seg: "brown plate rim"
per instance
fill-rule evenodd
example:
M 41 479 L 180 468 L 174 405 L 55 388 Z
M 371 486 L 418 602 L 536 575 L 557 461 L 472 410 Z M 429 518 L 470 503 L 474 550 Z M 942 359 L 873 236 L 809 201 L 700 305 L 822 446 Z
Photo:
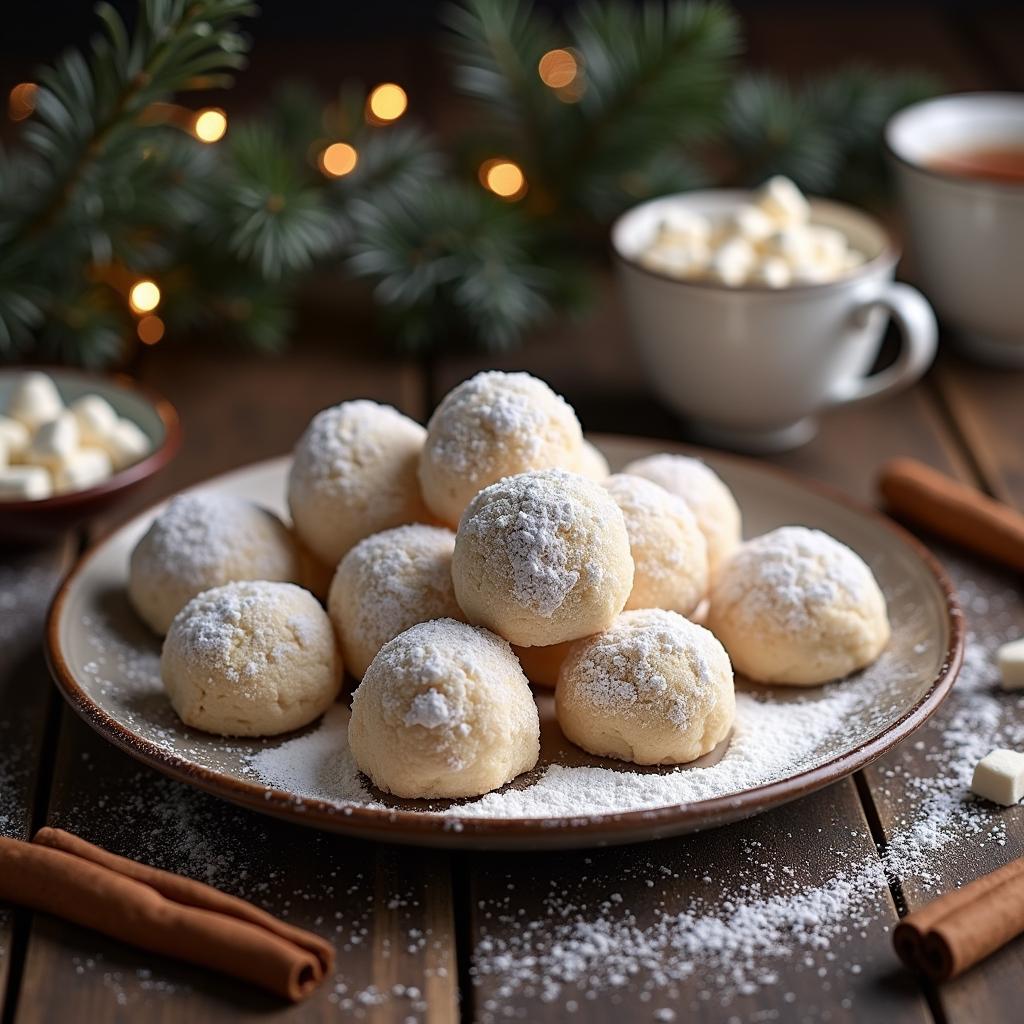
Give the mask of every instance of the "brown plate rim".
M 171 402 L 151 388 L 125 373 L 105 375 L 72 368 L 41 366 L 19 366 L 16 372 L 20 373 L 37 370 L 62 377 L 75 377 L 85 381 L 100 381 L 141 397 L 155 411 L 163 426 L 164 435 L 160 444 L 145 458 L 117 472 L 93 487 L 50 496 L 46 498 L 4 502 L 0 508 L 0 516 L 7 514 L 44 513 L 54 510 L 64 510 L 88 503 L 92 499 L 117 493 L 153 475 L 166 466 L 177 453 L 181 445 L 183 432 L 177 411 Z
M 547 818 L 485 818 L 430 815 L 410 810 L 335 806 L 315 798 L 298 798 L 282 790 L 228 777 L 184 759 L 133 733 L 102 709 L 78 684 L 60 649 L 59 631 L 64 605 L 76 580 L 109 537 L 91 546 L 69 573 L 51 603 L 46 622 L 46 658 L 60 692 L 80 717 L 101 735 L 138 760 L 171 777 L 243 806 L 302 824 L 384 841 L 431 845 L 490 845 L 495 848 L 522 846 L 542 833 L 571 833 L 560 841 L 564 845 L 624 843 L 706 828 L 759 813 L 840 780 L 875 761 L 916 730 L 935 712 L 953 685 L 963 658 L 964 621 L 952 581 L 933 554 L 918 540 L 886 516 L 829 485 L 805 478 L 782 468 L 742 457 L 673 442 L 621 435 L 588 434 L 595 441 L 647 443 L 679 452 L 733 462 L 765 472 L 842 506 L 889 531 L 923 562 L 944 596 L 950 639 L 938 673 L 923 696 L 887 729 L 852 750 L 787 778 L 736 793 L 685 804 L 591 816 Z M 239 468 L 250 470 L 279 460 L 270 459 Z

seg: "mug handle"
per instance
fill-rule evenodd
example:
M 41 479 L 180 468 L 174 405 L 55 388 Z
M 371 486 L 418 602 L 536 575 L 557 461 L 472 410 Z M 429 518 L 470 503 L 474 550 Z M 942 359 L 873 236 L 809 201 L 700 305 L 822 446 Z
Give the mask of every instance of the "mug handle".
M 903 283 L 887 282 L 885 289 L 881 295 L 866 302 L 855 311 L 854 317 L 864 323 L 873 311 L 880 308 L 887 311 L 896 323 L 901 335 L 901 349 L 896 361 L 890 366 L 875 374 L 843 383 L 831 396 L 830 405 L 845 405 L 874 399 L 886 393 L 905 388 L 920 378 L 932 363 L 936 352 L 938 329 L 935 315 L 930 305 L 919 291 Z

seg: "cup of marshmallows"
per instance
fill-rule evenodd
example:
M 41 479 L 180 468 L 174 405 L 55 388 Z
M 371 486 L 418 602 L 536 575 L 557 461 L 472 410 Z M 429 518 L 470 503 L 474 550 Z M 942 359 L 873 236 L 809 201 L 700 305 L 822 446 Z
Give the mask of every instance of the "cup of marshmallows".
M 701 190 L 652 200 L 627 211 L 612 228 L 612 241 L 633 337 L 653 389 L 709 441 L 748 451 L 780 450 L 806 442 L 815 432 L 817 415 L 826 408 L 879 397 L 910 384 L 924 372 L 934 356 L 938 328 L 929 304 L 916 290 L 893 281 L 899 251 L 880 222 L 851 206 L 804 196 L 792 181 L 776 176 L 755 191 Z M 890 316 L 903 337 L 896 363 L 880 372 L 870 373 Z
M 530 685 L 554 688 L 558 723 L 567 738 L 591 754 L 631 764 L 685 764 L 709 752 L 730 735 L 735 713 L 734 668 L 766 684 L 814 685 L 842 678 L 876 659 L 890 638 L 885 600 L 869 568 L 852 550 L 822 532 L 792 525 L 743 543 L 740 508 L 726 484 L 703 462 L 678 454 L 651 455 L 612 475 L 602 454 L 585 440 L 573 409 L 543 382 L 525 373 L 481 372 L 445 396 L 425 429 L 392 408 L 359 399 L 318 412 L 296 446 L 286 489 L 292 524 L 239 497 L 201 488 L 175 498 L 151 522 L 131 555 L 127 593 L 138 614 L 163 640 L 160 671 L 171 704 L 185 725 L 225 736 L 272 736 L 309 724 L 335 703 L 347 674 L 355 680 L 347 738 L 356 766 L 384 793 L 423 799 L 473 797 L 498 788 L 538 764 L 540 715 Z

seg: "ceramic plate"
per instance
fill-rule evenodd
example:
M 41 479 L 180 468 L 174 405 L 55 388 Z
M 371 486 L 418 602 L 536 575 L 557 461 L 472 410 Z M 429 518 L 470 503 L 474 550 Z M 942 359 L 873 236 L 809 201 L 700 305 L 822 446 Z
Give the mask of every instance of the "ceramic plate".
M 159 681 L 159 642 L 135 616 L 124 594 L 128 555 L 159 507 L 128 523 L 85 557 L 57 595 L 49 623 L 49 655 L 57 682 L 69 702 L 97 731 L 136 758 L 172 776 L 242 805 L 315 827 L 386 841 L 464 847 L 526 848 L 584 846 L 638 841 L 710 827 L 757 813 L 835 781 L 868 764 L 919 726 L 935 709 L 951 687 L 962 653 L 961 617 L 948 579 L 924 548 L 888 520 L 837 495 L 751 461 L 706 452 L 706 460 L 732 488 L 743 511 L 747 537 L 790 523 L 822 528 L 856 550 L 870 564 L 886 596 L 893 630 L 890 645 L 875 665 L 840 682 L 807 689 L 757 687 L 738 679 L 737 721 L 732 736 L 710 755 L 689 766 L 641 768 L 585 755 L 560 736 L 549 693 L 537 691 L 542 721 L 542 757 L 537 767 L 496 793 L 471 801 L 400 801 L 375 790 L 354 768 L 346 744 L 347 705 L 341 701 L 321 721 L 294 734 L 267 740 L 220 739 L 186 728 L 175 718 Z M 286 458 L 236 471 L 203 484 L 201 488 L 243 496 L 284 513 Z M 654 451 L 673 450 L 671 443 L 595 437 L 614 467 Z

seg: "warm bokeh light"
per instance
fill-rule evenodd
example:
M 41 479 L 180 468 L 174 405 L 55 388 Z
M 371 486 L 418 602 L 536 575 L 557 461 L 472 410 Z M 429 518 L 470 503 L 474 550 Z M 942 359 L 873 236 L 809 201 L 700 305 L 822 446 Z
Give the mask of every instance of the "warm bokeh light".
M 160 302 L 161 296 L 160 289 L 153 280 L 144 279 L 137 282 L 131 287 L 129 294 L 129 303 L 133 311 L 138 314 L 149 313 L 156 309 Z
M 165 327 L 164 323 L 161 318 L 155 315 L 146 315 L 137 323 L 137 333 L 140 340 L 147 345 L 153 345 L 160 341 L 164 335 Z
M 488 189 L 500 197 L 511 200 L 520 198 L 526 191 L 526 180 L 523 171 L 515 162 L 502 158 L 496 158 L 488 161 L 481 165 L 479 175 L 481 183 Z
M 213 143 L 218 141 L 225 135 L 227 128 L 227 119 L 224 111 L 218 108 L 208 108 L 195 113 L 192 124 L 192 132 L 197 139 L 205 143 Z
M 538 74 L 545 85 L 553 89 L 561 89 L 569 85 L 576 78 L 579 68 L 578 62 L 574 54 L 569 49 L 555 49 L 545 53 L 541 58 L 538 65 Z
M 374 88 L 368 99 L 368 110 L 371 118 L 380 122 L 393 122 L 404 114 L 408 105 L 408 99 L 405 90 L 400 86 L 394 83 L 384 83 Z
M 326 147 L 320 155 L 319 164 L 323 173 L 333 177 L 341 177 L 350 173 L 355 169 L 358 161 L 358 151 L 348 143 L 336 142 Z
M 12 121 L 20 121 L 29 117 L 34 111 L 38 88 L 36 84 L 28 82 L 16 84 L 10 91 L 8 105 L 9 115 Z

